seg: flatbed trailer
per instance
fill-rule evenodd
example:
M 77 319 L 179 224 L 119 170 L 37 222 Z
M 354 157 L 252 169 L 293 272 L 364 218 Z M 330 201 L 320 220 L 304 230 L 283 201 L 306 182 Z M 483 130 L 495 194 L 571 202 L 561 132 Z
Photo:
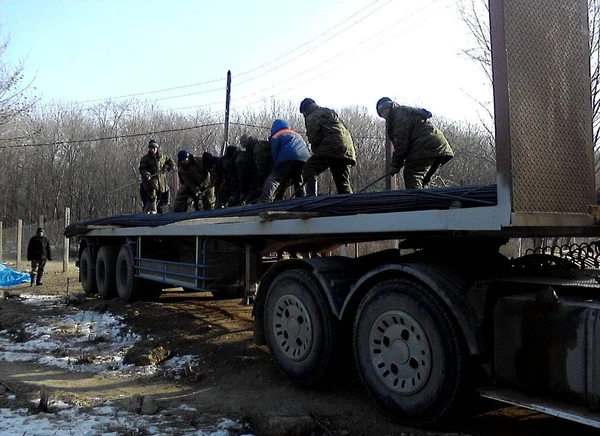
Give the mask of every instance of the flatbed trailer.
M 255 342 L 267 345 L 278 368 L 297 384 L 314 385 L 346 370 L 350 355 L 368 393 L 400 422 L 412 425 L 427 425 L 453 419 L 472 409 L 473 399 L 484 397 L 523 406 L 600 428 L 600 272 L 598 268 L 598 244 L 592 240 L 600 236 L 594 174 L 586 1 L 490 0 L 498 175 L 496 186 L 403 191 L 310 198 L 187 214 L 135 215 L 102 218 L 73 224 L 64 233 L 80 240 L 79 268 L 83 289 L 109 299 L 117 295 L 125 300 L 155 297 L 163 288 L 172 286 L 209 291 L 220 297 L 247 296 L 254 283 L 258 283 L 253 306 Z M 508 259 L 499 250 L 510 238 L 585 237 L 592 241 L 576 250 L 560 249 Z M 342 256 L 314 256 L 340 244 L 399 239 L 398 247 L 353 258 Z M 291 254 L 289 260 L 267 255 L 284 252 Z

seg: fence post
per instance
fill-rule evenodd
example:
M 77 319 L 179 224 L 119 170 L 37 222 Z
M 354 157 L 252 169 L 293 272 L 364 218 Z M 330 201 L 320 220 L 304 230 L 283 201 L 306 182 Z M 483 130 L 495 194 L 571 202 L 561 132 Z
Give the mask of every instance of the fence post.
M 67 272 L 68 268 L 69 260 L 69 238 L 65 237 L 64 236 L 63 249 L 63 273 Z M 65 207 L 64 223 L 65 229 L 70 223 L 70 209 L 69 207 Z
M 16 270 L 20 270 L 21 268 L 21 252 L 23 236 L 23 221 L 22 219 L 18 219 L 17 224 L 17 237 L 16 258 Z
M 2 237 L 3 225 L 2 221 L 0 221 L 0 263 L 2 262 L 3 258 L 3 241 Z

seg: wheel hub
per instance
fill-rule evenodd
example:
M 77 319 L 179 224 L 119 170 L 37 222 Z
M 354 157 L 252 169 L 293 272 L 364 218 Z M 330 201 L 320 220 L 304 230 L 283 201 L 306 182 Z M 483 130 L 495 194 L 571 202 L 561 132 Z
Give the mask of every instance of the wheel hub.
M 431 370 L 431 346 L 426 332 L 414 317 L 404 311 L 395 310 L 386 312 L 379 317 L 373 325 L 370 334 L 370 344 L 369 349 L 372 363 L 379 378 L 388 388 L 400 394 L 409 395 L 418 391 L 425 385 Z
M 275 306 L 275 312 L 273 318 L 273 330 L 277 345 L 282 352 L 290 359 L 296 361 L 302 360 L 309 352 L 313 343 L 313 332 L 306 308 L 302 302 L 295 295 L 285 295 L 278 300 Z

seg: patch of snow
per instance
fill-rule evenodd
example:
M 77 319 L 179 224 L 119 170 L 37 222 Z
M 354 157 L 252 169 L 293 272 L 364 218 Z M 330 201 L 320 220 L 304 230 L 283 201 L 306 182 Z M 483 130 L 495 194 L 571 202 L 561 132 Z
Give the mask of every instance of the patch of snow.
M 44 436 L 50 435 L 57 436 L 71 436 L 75 434 L 87 436 L 107 436 L 129 434 L 141 434 L 142 429 L 146 435 L 160 435 L 171 434 L 181 436 L 231 436 L 230 430 L 235 430 L 239 435 L 239 428 L 243 429 L 242 424 L 228 419 L 224 419 L 211 428 L 198 429 L 190 426 L 176 416 L 152 415 L 139 415 L 118 410 L 112 407 L 104 406 L 93 408 L 87 411 L 83 408 L 76 406 L 67 406 L 63 403 L 59 404 L 50 402 L 51 410 L 60 409 L 53 413 L 40 413 L 32 416 L 27 409 L 0 409 L 0 434 L 7 436 L 11 435 Z M 253 436 L 249 434 L 244 436 Z

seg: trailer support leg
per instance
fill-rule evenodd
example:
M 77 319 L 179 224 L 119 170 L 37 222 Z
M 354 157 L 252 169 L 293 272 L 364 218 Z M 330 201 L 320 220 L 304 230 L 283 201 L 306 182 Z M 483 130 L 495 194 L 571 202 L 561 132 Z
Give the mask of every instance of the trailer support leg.
M 246 244 L 245 249 L 245 267 L 244 292 L 244 296 L 240 304 L 243 305 L 249 305 L 253 303 L 254 297 L 256 293 L 256 281 L 252 280 L 253 276 L 252 265 L 253 264 L 252 260 L 253 254 L 251 250 L 251 245 Z

